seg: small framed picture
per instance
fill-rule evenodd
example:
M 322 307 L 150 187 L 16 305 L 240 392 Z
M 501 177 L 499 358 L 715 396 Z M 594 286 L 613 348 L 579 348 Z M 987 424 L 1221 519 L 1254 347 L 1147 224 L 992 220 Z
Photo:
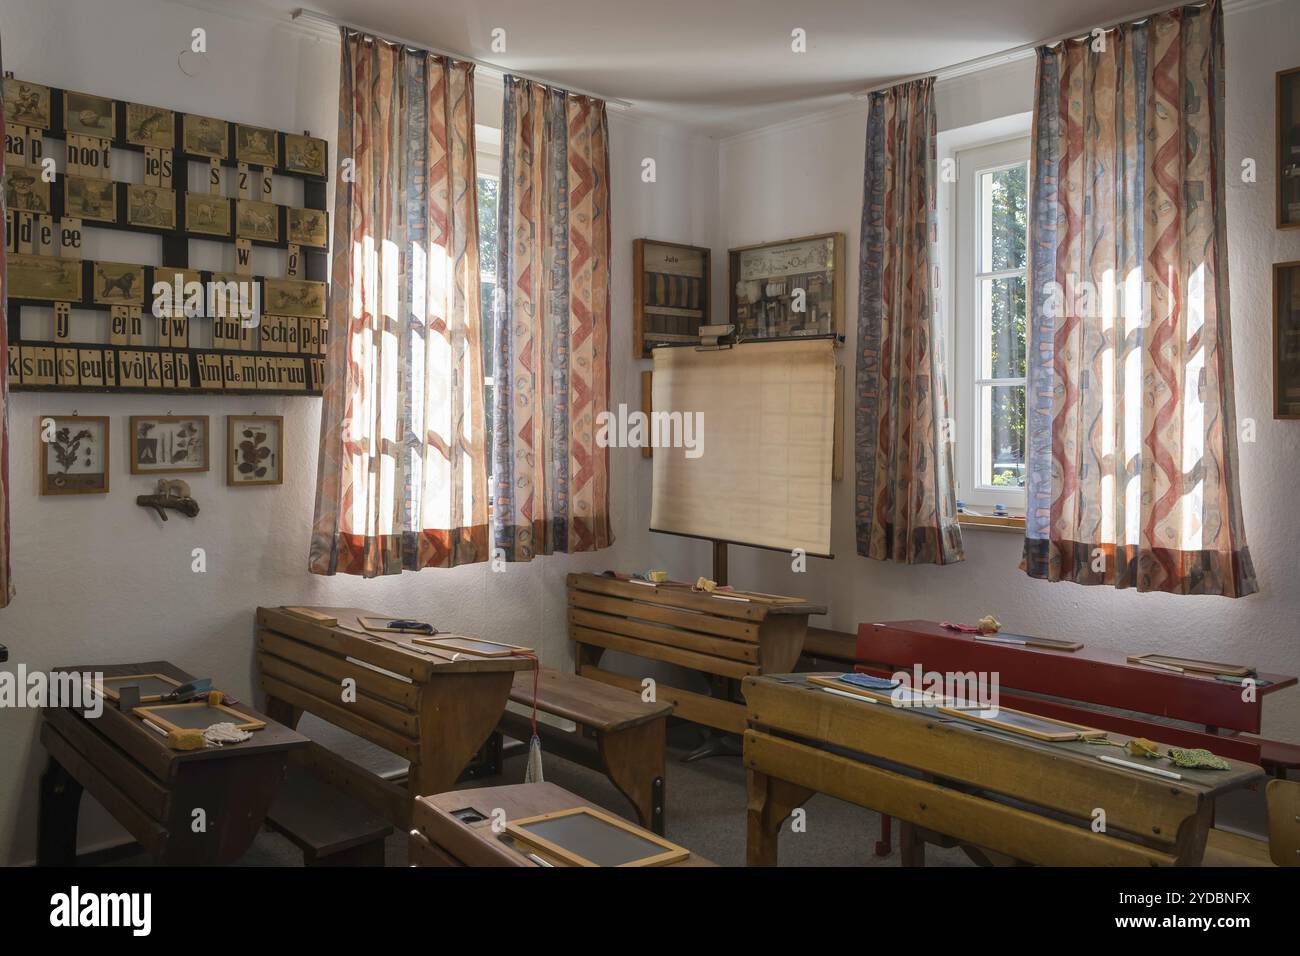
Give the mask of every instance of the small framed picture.
M 116 183 L 112 181 L 90 179 L 72 175 L 64 175 L 65 192 L 64 215 L 68 217 L 94 221 L 116 223 L 117 217 L 116 194 Z
M 132 474 L 203 472 L 209 470 L 209 416 L 130 416 L 130 462 Z
M 263 299 L 265 312 L 277 315 L 288 315 L 321 318 L 325 318 L 326 285 L 322 282 L 286 279 L 275 279 L 267 277 L 264 281 Z
M 228 239 L 231 234 L 231 215 L 230 200 L 222 196 L 202 193 L 186 192 L 185 197 L 185 228 L 188 233 L 219 236 Z
M 271 242 L 279 242 L 279 207 L 273 203 L 253 200 L 237 199 L 236 204 L 236 237 Z
M 311 247 L 323 248 L 327 247 L 327 213 L 322 210 L 295 208 L 291 207 L 287 211 L 287 236 L 288 242 Z
M 93 265 L 93 301 L 98 304 L 113 305 L 131 305 L 144 306 L 144 269 L 143 265 L 96 261 Z
M 114 100 L 94 95 L 69 91 L 65 91 L 64 110 L 64 120 L 65 130 L 70 133 L 75 133 L 112 140 L 116 132 L 116 105 Z
M 186 153 L 220 159 L 226 159 L 228 155 L 228 125 L 225 121 L 195 114 L 184 114 L 182 126 L 183 148 Z
M 50 113 L 51 93 L 48 87 L 7 76 L 4 80 L 4 94 L 6 122 L 31 128 L 48 129 L 50 125 Z
M 48 214 L 52 212 L 51 203 L 51 184 L 47 182 L 37 173 L 23 167 L 12 167 L 5 173 L 5 209 Z
M 38 457 L 40 464 L 40 495 L 96 494 L 109 492 L 109 418 L 105 416 L 70 416 L 42 415 L 37 421 Z
M 285 133 L 285 168 L 290 171 L 323 177 L 326 175 L 326 157 L 327 145 L 324 140 L 310 136 Z
M 269 415 L 229 415 L 227 419 L 227 484 L 233 486 L 282 484 L 283 480 L 283 416 Z
M 1274 418 L 1282 420 L 1300 420 L 1300 261 L 1273 264 L 1274 327 Z
M 236 124 L 236 160 L 257 166 L 274 167 L 278 162 L 278 145 L 276 132 L 269 129 L 241 124 Z
M 127 103 L 126 108 L 126 139 L 128 143 L 144 147 L 152 147 L 162 149 L 175 149 L 175 114 L 169 109 L 132 103 Z
M 1300 228 L 1300 66 L 1278 73 L 1276 77 L 1277 199 L 1277 227 L 1283 229 Z
M 699 342 L 699 327 L 710 325 L 710 250 L 706 248 L 647 239 L 636 239 L 633 243 L 633 348 L 635 358 L 650 358 L 652 349 L 658 345 L 687 342 Z
M 175 191 L 168 188 L 150 185 L 132 183 L 127 186 L 127 220 L 129 225 L 160 229 L 173 230 L 176 224 L 176 212 Z

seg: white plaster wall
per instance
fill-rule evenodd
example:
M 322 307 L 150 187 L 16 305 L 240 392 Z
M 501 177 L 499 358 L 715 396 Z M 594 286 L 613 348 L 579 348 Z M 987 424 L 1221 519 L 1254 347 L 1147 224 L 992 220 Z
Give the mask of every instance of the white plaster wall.
M 250 700 L 255 678 L 252 656 L 254 607 L 286 603 L 352 604 L 431 620 L 443 629 L 538 645 L 547 664 L 567 665 L 564 577 L 569 571 L 646 566 L 650 468 L 635 449 L 612 451 L 614 547 L 594 554 L 540 558 L 495 575 L 482 565 L 371 580 L 315 577 L 306 571 L 315 477 L 319 402 L 316 398 L 11 394 L 13 561 L 18 597 L 0 616 L 0 639 L 11 651 L 7 668 L 167 659 Z M 24 79 L 284 129 L 309 129 L 333 142 L 337 124 L 338 46 L 335 40 L 264 18 L 222 15 L 210 4 L 193 6 L 149 0 L 7 0 L 0 12 L 5 67 Z M 613 219 L 612 403 L 640 407 L 639 367 L 630 354 L 630 240 L 644 234 L 713 246 L 717 188 L 717 144 L 611 111 Z M 128 415 L 168 412 L 209 414 L 213 431 L 213 470 L 188 478 L 203 512 L 193 521 L 176 516 L 164 525 L 133 502 L 152 483 L 129 474 L 126 452 Z M 41 414 L 74 412 L 111 416 L 111 494 L 41 499 L 36 491 L 36 421 Z M 33 859 L 38 776 L 45 759 L 33 710 L 0 710 L 0 862 Z M 285 415 L 286 482 L 281 487 L 229 489 L 224 484 L 225 415 L 254 412 Z M 92 230 L 86 255 L 157 263 L 158 250 L 151 239 Z M 309 718 L 301 729 L 381 769 L 398 766 L 396 760 Z M 122 841 L 126 834 L 89 798 L 82 806 L 81 848 Z M 207 29 L 209 63 L 197 79 L 182 74 L 175 60 L 197 25 Z M 500 83 L 479 83 L 478 122 L 500 122 Z M 645 155 L 657 158 L 657 183 L 642 183 L 639 164 Z M 191 548 L 206 549 L 207 573 L 191 572 Z M 202 249 L 208 267 L 221 267 L 219 248 Z M 283 271 L 276 251 L 257 270 Z M 679 564 L 668 541 L 658 560 Z
M 831 607 L 822 625 L 852 631 L 862 622 L 912 618 L 971 621 L 991 612 L 1012 631 L 1048 634 L 1125 652 L 1166 651 L 1222 660 L 1239 660 L 1282 674 L 1300 674 L 1300 581 L 1295 550 L 1300 539 L 1300 513 L 1295 506 L 1296 468 L 1300 461 L 1300 424 L 1271 419 L 1271 263 L 1300 259 L 1300 233 L 1274 229 L 1274 73 L 1300 63 L 1295 39 L 1300 33 L 1300 3 L 1245 4 L 1227 15 L 1227 152 L 1231 295 L 1238 416 L 1256 421 L 1257 441 L 1240 445 L 1241 483 L 1248 539 L 1259 577 L 1260 593 L 1244 599 L 1172 596 L 1030 580 L 1017 569 L 1023 539 L 1005 532 L 975 530 L 965 534 L 967 561 L 950 567 L 902 566 L 864 559 L 855 554 L 852 468 L 834 490 L 833 561 L 811 561 L 807 575 L 792 574 L 786 557 L 749 549 L 732 549 L 731 581 L 765 590 L 806 595 Z M 847 343 L 840 354 L 852 382 L 856 335 L 857 275 L 866 103 L 835 113 L 724 140 L 721 145 L 721 243 L 728 246 L 836 230 L 847 235 Z M 1034 60 L 1028 59 L 938 83 L 940 130 L 949 130 L 1031 108 Z M 1300 742 L 1300 690 L 1288 689 L 1267 700 L 1264 733 L 1271 737 Z M 1259 182 L 1242 185 L 1236 172 L 1245 156 L 1258 160 Z M 848 441 L 852 442 L 852 395 L 848 396 Z

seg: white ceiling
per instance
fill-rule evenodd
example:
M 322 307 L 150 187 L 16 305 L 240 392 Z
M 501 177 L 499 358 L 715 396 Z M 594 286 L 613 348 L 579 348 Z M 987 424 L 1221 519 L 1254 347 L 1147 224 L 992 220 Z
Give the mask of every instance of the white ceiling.
M 562 85 L 634 102 L 637 113 L 668 118 L 721 137 L 823 109 L 864 88 L 1070 32 L 1084 33 L 1096 26 L 1151 9 L 1156 0 L 601 0 L 228 0 L 224 3 L 287 13 L 302 5 L 375 32 L 481 59 Z M 807 53 L 791 53 L 791 30 L 806 30 Z M 506 51 L 492 51 L 492 30 L 505 29 Z

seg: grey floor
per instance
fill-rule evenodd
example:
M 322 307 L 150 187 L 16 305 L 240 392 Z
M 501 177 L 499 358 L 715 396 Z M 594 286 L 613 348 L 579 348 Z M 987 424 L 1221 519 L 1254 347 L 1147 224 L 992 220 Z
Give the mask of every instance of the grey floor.
M 688 729 L 680 747 L 669 746 L 666 788 L 667 800 L 667 837 L 694 852 L 724 866 L 743 866 L 745 861 L 746 798 L 745 772 L 738 757 L 715 757 L 686 764 L 679 761 L 693 742 Z M 793 833 L 788 822 L 784 825 L 778 846 L 781 866 L 898 866 L 895 822 L 895 848 L 889 857 L 876 857 L 874 847 L 879 831 L 879 815 L 823 795 L 817 795 L 806 804 L 806 831 Z M 597 805 L 632 819 L 631 807 L 602 774 L 553 756 L 544 757 L 544 778 L 575 793 Z M 301 853 L 282 836 L 264 830 L 238 865 L 253 866 L 302 866 Z M 506 759 L 502 776 L 464 783 L 465 788 L 522 782 L 524 771 L 523 756 Z M 972 865 L 961 851 L 929 847 L 926 860 L 929 866 Z M 386 858 L 389 866 L 407 865 L 406 833 L 396 832 L 387 841 Z M 138 853 L 114 865 L 148 865 L 148 857 Z

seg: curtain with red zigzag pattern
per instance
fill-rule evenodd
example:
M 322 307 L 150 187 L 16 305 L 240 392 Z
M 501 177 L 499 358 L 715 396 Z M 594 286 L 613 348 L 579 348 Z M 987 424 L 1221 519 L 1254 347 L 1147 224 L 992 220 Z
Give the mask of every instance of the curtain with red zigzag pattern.
M 1228 289 L 1225 200 L 1223 13 L 1218 0 L 1181 7 L 1106 31 L 1039 49 L 1030 196 L 1031 284 L 1027 405 L 1027 523 L 1023 568 L 1034 578 L 1175 593 L 1244 596 L 1257 590 L 1240 508 Z
M 609 451 L 595 440 L 601 415 L 609 406 L 610 251 L 609 154 L 606 109 L 603 101 L 506 75 L 499 203 L 498 298 L 495 316 L 493 467 L 493 543 L 507 561 L 526 561 L 539 554 L 598 550 L 614 543 L 609 513 Z

